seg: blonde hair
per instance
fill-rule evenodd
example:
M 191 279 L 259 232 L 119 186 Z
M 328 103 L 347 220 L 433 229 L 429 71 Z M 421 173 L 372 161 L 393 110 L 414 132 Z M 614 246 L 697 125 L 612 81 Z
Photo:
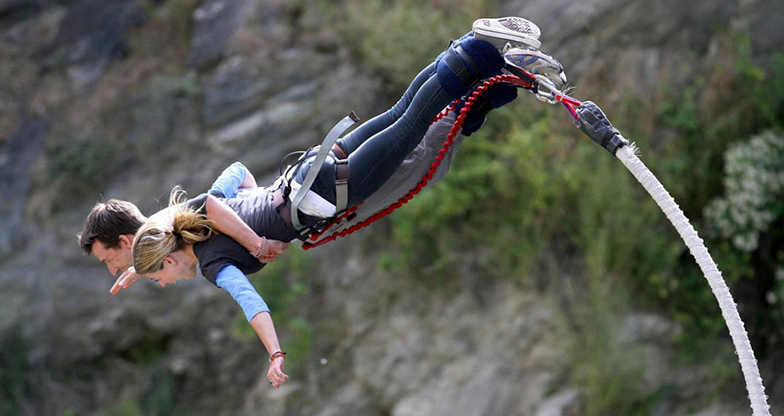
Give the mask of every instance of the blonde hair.
M 192 208 L 186 207 L 184 203 L 185 193 L 178 184 L 171 192 L 169 206 L 178 206 L 173 218 L 171 229 L 155 221 L 147 221 L 136 234 L 133 243 L 132 252 L 133 266 L 138 274 L 154 272 L 162 269 L 165 258 L 172 253 L 185 247 L 209 239 L 214 233 L 212 222 Z

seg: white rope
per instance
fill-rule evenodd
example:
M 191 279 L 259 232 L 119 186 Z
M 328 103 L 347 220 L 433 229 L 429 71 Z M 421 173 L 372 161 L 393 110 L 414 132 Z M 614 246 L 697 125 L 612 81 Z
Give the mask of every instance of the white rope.
M 709 284 L 719 304 L 723 316 L 726 322 L 740 362 L 754 416 L 770 416 L 769 407 L 755 357 L 747 334 L 731 294 L 716 264 L 711 257 L 702 240 L 675 201 L 658 180 L 635 154 L 635 148 L 633 144 L 619 149 L 616 155 L 655 200 L 680 235 L 698 264 Z

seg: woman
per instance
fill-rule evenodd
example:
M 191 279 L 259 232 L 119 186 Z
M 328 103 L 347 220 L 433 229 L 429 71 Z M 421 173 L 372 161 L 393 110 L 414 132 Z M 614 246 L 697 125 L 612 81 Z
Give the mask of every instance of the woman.
M 246 275 L 260 270 L 264 265 L 257 260 L 256 254 L 266 252 L 264 237 L 276 240 L 291 241 L 300 236 L 286 214 L 289 207 L 291 190 L 301 186 L 313 163 L 313 156 L 306 155 L 296 167 L 283 176 L 272 186 L 249 196 L 220 200 L 212 195 L 206 194 L 178 205 L 180 193 L 175 189 L 171 202 L 178 207 L 175 212 L 162 220 L 147 222 L 136 234 L 133 245 L 133 261 L 136 274 L 151 278 L 162 285 L 196 277 L 196 264 L 207 279 L 230 292 L 241 307 L 269 353 L 271 365 L 267 377 L 276 388 L 287 380 L 283 367 L 286 355 L 281 350 L 268 307 L 248 282 Z M 350 172 L 348 179 L 348 207 L 353 207 L 372 195 L 391 177 L 407 156 L 419 143 L 437 114 L 452 101 L 462 97 L 482 79 L 498 74 L 505 63 L 499 49 L 511 42 L 538 47 L 539 28 L 521 17 L 500 19 L 482 19 L 475 21 L 473 34 L 468 34 L 452 45 L 416 77 L 400 101 L 388 111 L 374 118 L 340 140 L 332 152 L 347 160 Z M 336 215 L 336 194 L 335 185 L 337 173 L 335 158 L 328 158 L 318 172 L 316 179 L 299 208 L 299 216 L 304 225 L 316 228 L 326 219 Z M 243 221 L 224 222 L 218 228 L 210 221 L 237 217 Z M 507 102 L 515 97 L 509 92 L 502 101 Z M 214 227 L 224 234 L 214 234 Z

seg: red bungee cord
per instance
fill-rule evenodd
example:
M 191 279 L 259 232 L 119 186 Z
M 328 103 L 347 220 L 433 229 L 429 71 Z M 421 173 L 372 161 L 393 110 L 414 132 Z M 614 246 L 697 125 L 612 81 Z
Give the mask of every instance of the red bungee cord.
M 460 131 L 467 116 L 475 102 L 493 85 L 500 82 L 504 82 L 527 88 L 533 88 L 533 83 L 514 75 L 503 74 L 487 79 L 472 94 L 466 101 L 452 127 L 442 148 L 427 172 L 416 186 L 396 202 L 367 218 L 341 231 L 337 231 L 321 240 L 318 240 L 325 231 L 344 220 L 358 209 L 361 203 L 347 210 L 321 231 L 312 233 L 309 238 L 312 242 L 305 242 L 302 247 L 306 250 L 323 245 L 340 237 L 344 237 L 357 231 L 388 215 L 419 194 L 432 178 L 436 171 L 454 143 L 454 139 Z M 433 124 L 452 112 L 460 100 L 455 100 L 433 120 Z

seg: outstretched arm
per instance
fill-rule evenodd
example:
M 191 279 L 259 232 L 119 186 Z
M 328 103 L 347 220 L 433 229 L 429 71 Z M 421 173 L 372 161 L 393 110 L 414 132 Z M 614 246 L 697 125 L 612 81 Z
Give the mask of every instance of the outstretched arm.
M 288 377 L 283 371 L 285 360 L 285 354 L 278 353 L 281 349 L 269 309 L 267 305 L 243 273 L 234 266 L 229 265 L 221 269 L 216 276 L 216 285 L 229 292 L 242 309 L 244 314 L 264 345 L 271 357 L 269 370 L 267 376 L 272 385 L 276 388 L 285 383 Z
M 213 222 L 214 229 L 232 238 L 244 247 L 252 254 L 264 263 L 269 263 L 274 261 L 289 247 L 290 243 L 274 240 L 267 239 L 256 234 L 239 216 L 239 215 L 221 200 L 212 195 L 208 195 L 206 202 L 206 212 L 207 218 Z
M 288 380 L 288 376 L 283 372 L 285 361 L 285 354 L 275 353 L 282 352 L 270 313 L 263 312 L 256 315 L 250 322 L 259 337 L 270 355 L 270 365 L 267 376 L 273 387 L 277 388 Z

